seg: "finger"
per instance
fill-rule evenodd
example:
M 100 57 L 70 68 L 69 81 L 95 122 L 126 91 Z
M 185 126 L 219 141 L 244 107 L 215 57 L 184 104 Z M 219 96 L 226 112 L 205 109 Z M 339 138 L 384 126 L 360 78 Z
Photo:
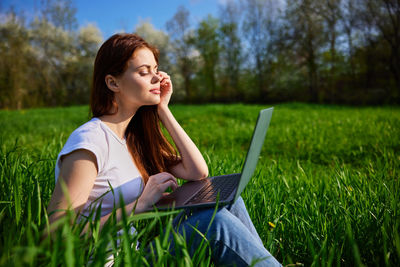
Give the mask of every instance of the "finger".
M 177 185 L 176 179 L 173 175 L 167 172 L 162 172 L 149 177 L 149 181 L 151 178 L 155 183 L 160 184 L 164 183 L 169 180 L 173 180 Z
M 158 74 L 164 77 L 169 77 L 169 75 L 165 72 L 161 71 L 157 72 L 160 73 Z
M 170 80 L 163 80 L 160 84 L 161 87 L 164 88 L 168 88 L 172 86 L 170 85 L 172 85 Z
M 165 182 L 172 181 L 173 183 L 172 188 L 175 190 L 178 186 L 176 178 L 171 174 L 167 172 L 164 172 L 159 174 L 159 178 L 157 179 L 160 184 L 163 183 L 167 183 Z
M 159 188 L 161 192 L 165 192 L 169 187 L 174 188 L 175 185 L 176 187 L 176 183 L 172 180 L 169 180 L 164 183 L 159 185 Z
M 167 83 L 167 82 L 164 78 L 160 83 L 161 86 L 165 86 Z
M 172 177 L 172 178 L 164 182 L 164 183 L 168 183 L 172 184 L 170 185 L 173 190 L 175 190 L 178 186 L 177 181 L 175 177 Z
M 163 77 L 161 81 L 161 83 L 163 83 L 170 82 L 170 80 L 171 82 L 170 77 Z
M 166 172 L 161 172 L 150 176 L 149 179 L 150 180 L 156 180 L 160 179 L 164 177 L 172 177 L 174 176 L 170 173 Z
M 158 73 L 161 79 L 161 81 L 166 80 L 170 80 L 170 76 L 166 73 L 161 71 L 158 72 L 160 73 Z
M 174 191 L 179 187 L 175 178 L 174 184 L 171 186 L 172 191 Z
M 158 75 L 160 78 L 162 80 L 169 77 L 165 72 L 159 72 Z

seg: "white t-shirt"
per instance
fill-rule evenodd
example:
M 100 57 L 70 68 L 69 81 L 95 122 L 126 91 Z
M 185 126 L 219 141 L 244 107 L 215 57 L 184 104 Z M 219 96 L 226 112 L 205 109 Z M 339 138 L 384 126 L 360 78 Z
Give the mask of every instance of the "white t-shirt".
M 140 196 L 143 190 L 143 182 L 140 174 L 129 152 L 125 139 L 120 139 L 107 125 L 97 118 L 93 118 L 75 130 L 69 137 L 66 143 L 58 156 L 55 171 L 55 177 L 57 182 L 62 161 L 62 156 L 70 153 L 78 149 L 85 149 L 91 151 L 96 157 L 98 168 L 98 173 L 88 199 L 82 211 L 83 215 L 88 216 L 91 208 L 96 208 L 101 201 L 101 216 L 109 214 L 112 210 L 114 206 L 120 207 L 120 195 L 122 194 L 125 205 L 134 201 Z M 111 191 L 112 186 L 113 192 Z

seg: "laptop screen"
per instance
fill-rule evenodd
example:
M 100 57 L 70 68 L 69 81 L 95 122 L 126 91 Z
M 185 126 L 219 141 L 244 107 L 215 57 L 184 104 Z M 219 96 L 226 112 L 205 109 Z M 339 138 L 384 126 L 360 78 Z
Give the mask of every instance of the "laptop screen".
M 243 167 L 241 174 L 240 182 L 235 195 L 234 201 L 236 201 L 246 186 L 253 174 L 256 168 L 259 157 L 264 141 L 270 122 L 272 116 L 273 108 L 267 108 L 269 109 L 264 109 L 260 111 L 258 117 L 251 141 Z

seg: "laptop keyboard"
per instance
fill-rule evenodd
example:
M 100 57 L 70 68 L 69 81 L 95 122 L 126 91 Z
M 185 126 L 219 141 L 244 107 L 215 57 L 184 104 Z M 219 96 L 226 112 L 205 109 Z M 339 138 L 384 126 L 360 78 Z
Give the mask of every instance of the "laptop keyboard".
M 236 177 L 234 176 L 228 177 L 231 175 L 226 175 L 224 176 L 219 176 L 211 179 L 209 184 L 205 186 L 190 199 L 186 204 L 192 204 L 196 203 L 200 200 L 205 202 L 210 201 L 215 201 L 219 192 L 219 200 L 221 201 L 227 199 L 235 188 L 237 187 L 239 181 L 240 176 L 236 175 Z

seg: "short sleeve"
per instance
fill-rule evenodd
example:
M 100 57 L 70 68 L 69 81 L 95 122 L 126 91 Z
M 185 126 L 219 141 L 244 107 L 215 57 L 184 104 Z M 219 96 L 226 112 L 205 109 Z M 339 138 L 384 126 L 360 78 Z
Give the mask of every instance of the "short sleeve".
M 56 182 L 59 175 L 61 164 L 62 157 L 72 152 L 80 149 L 84 149 L 90 151 L 95 155 L 98 168 L 98 172 L 101 173 L 104 168 L 105 159 L 106 155 L 107 140 L 105 137 L 103 132 L 95 127 L 80 127 L 71 134 L 66 143 L 59 154 L 57 158 L 55 170 L 55 176 Z

